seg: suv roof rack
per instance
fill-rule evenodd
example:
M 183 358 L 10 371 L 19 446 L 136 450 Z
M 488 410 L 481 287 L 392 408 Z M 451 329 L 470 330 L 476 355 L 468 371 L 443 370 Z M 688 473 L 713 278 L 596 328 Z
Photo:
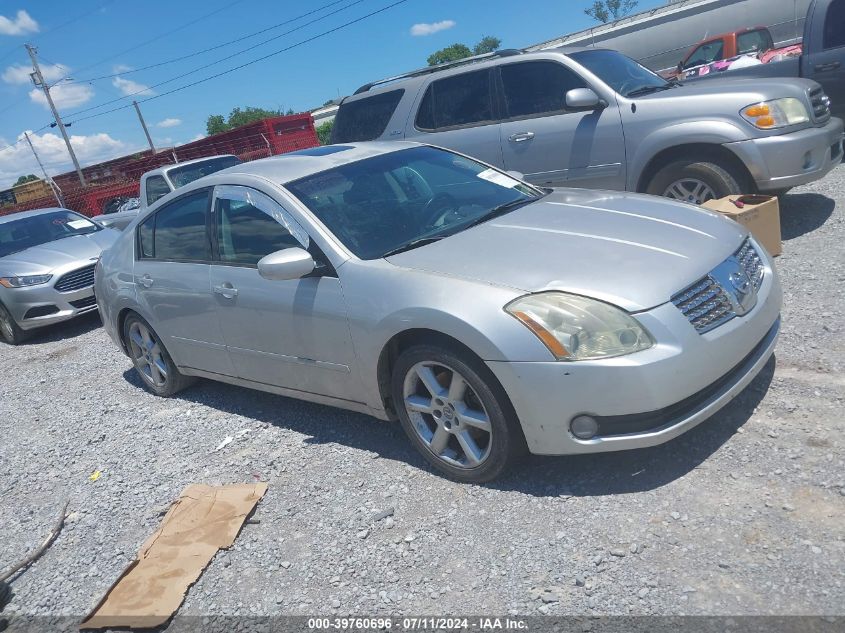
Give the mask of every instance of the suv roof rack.
M 464 65 L 499 57 L 505 57 L 523 54 L 525 51 L 518 49 L 503 49 L 454 61 L 427 67 L 365 84 L 352 93 L 356 95 L 367 91 L 376 86 L 406 78 L 421 76 Z

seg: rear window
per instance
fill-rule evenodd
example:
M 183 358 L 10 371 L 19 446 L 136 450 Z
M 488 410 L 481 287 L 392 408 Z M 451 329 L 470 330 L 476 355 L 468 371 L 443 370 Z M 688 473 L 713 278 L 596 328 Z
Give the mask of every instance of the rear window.
M 383 134 L 396 108 L 404 93 L 404 89 L 399 89 L 341 104 L 334 122 L 331 139 L 332 143 L 338 143 L 357 142 L 375 140 Z
M 455 75 L 436 81 L 430 84 L 423 98 L 417 115 L 415 124 L 418 129 L 431 131 L 464 126 L 483 124 L 494 120 L 490 74 L 489 69 Z
M 737 37 L 738 54 L 759 53 L 774 48 L 771 36 L 767 30 L 761 29 L 740 34 Z

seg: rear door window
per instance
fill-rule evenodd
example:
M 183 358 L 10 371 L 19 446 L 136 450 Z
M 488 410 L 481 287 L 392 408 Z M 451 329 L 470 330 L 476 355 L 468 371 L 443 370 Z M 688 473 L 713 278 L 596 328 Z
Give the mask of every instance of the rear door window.
M 334 122 L 331 139 L 333 143 L 340 143 L 369 141 L 379 138 L 384 132 L 396 108 L 404 93 L 403 88 L 344 103 L 340 106 Z
M 834 0 L 829 6 L 827 11 L 824 30 L 823 46 L 825 50 L 845 46 L 845 0 Z
M 170 187 L 162 176 L 156 175 L 146 179 L 146 201 L 148 206 L 153 204 L 157 200 L 171 192 Z
M 550 61 L 538 61 L 504 65 L 500 67 L 507 117 L 512 118 L 560 113 L 566 111 L 565 96 L 569 90 L 587 87 L 586 83 L 575 73 L 561 64 Z
M 415 124 L 418 129 L 430 131 L 489 123 L 495 121 L 491 85 L 491 73 L 488 69 L 455 75 L 432 82 L 427 89 L 420 105 Z

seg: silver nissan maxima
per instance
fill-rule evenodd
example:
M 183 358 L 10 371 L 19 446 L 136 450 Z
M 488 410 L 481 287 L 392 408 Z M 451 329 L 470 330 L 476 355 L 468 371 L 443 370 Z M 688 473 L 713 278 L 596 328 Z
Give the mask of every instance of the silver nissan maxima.
M 103 257 L 96 273 L 96 292 L 106 330 L 131 359 L 149 391 L 169 397 L 198 376 L 358 411 L 386 420 L 398 418 L 414 446 L 439 470 L 458 481 L 483 482 L 498 476 L 520 453 L 569 454 L 638 448 L 662 443 L 697 425 L 724 406 L 754 378 L 772 354 L 778 333 L 782 291 L 771 258 L 743 227 L 719 215 L 685 204 L 651 196 L 571 189 L 541 190 L 474 159 L 431 146 L 393 142 L 326 146 L 240 165 L 201 179 L 164 197 L 133 222 Z

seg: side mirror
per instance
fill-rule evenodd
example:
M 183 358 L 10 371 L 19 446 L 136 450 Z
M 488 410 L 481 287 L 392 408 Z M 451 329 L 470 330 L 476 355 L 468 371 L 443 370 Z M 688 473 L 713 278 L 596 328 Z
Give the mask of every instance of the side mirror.
M 515 170 L 507 170 L 506 173 L 517 180 L 524 181 L 525 178 L 523 173 Z
M 567 91 L 565 97 L 565 102 L 568 109 L 575 110 L 594 110 L 606 107 L 607 103 L 603 100 L 590 88 L 578 88 Z
M 257 265 L 260 276 L 268 280 L 274 280 L 278 281 L 298 279 L 310 274 L 316 266 L 314 259 L 306 250 L 298 247 L 291 247 L 270 254 L 261 259 Z

